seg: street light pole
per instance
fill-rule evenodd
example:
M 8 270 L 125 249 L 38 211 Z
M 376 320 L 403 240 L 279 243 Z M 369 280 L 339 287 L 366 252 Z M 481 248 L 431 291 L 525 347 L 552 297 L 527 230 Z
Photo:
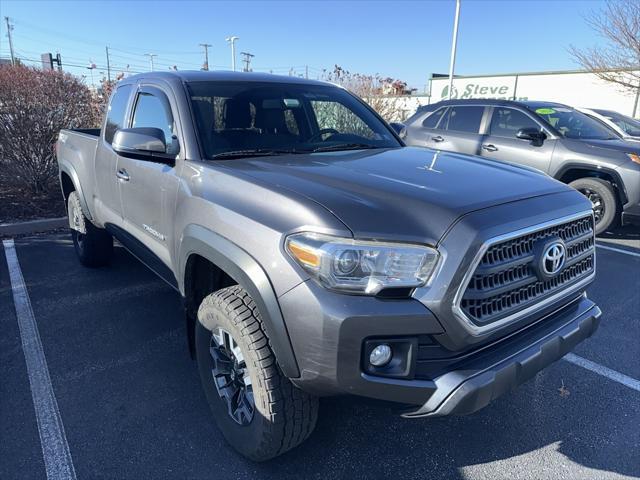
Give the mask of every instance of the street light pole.
M 459 19 L 461 0 L 456 0 L 456 6 L 454 24 L 452 44 L 450 63 L 449 75 L 448 100 L 452 98 L 453 83 L 453 79 L 455 63 L 457 46 L 457 40 Z
M 149 57 L 150 61 L 150 65 L 152 73 L 154 70 L 154 57 L 158 55 L 156 54 L 148 53 L 144 54 L 144 55 Z
M 232 71 L 236 71 L 236 67 L 235 46 L 235 42 L 240 38 L 236 36 L 231 36 L 226 38 L 226 41 L 230 43 L 231 49 L 232 67 Z

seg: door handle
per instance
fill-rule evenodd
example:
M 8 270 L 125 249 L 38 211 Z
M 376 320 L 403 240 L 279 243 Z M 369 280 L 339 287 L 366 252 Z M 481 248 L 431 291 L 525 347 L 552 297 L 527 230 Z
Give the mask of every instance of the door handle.
M 443 137 L 438 135 L 439 136 L 431 137 L 431 140 L 438 143 L 444 141 L 444 139 Z
M 130 177 L 126 170 L 124 168 L 122 169 L 118 169 L 116 173 L 116 176 L 119 180 L 124 181 L 129 181 L 130 179 Z
M 482 145 L 482 149 L 483 149 L 490 152 L 494 152 L 498 150 L 498 149 L 495 145 L 491 144 L 484 144 L 486 145 Z

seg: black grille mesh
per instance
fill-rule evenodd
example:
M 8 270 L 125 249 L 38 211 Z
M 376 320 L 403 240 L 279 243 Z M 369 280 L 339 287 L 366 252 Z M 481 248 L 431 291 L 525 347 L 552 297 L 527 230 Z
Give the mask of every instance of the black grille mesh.
M 590 216 L 544 229 L 493 245 L 484 254 L 473 275 L 461 300 L 460 307 L 471 320 L 481 326 L 498 320 L 516 312 L 588 276 L 593 272 L 595 259 L 593 221 Z M 556 276 L 547 280 L 540 280 L 534 271 L 534 248 L 537 242 L 559 236 L 566 244 L 566 263 L 562 271 Z

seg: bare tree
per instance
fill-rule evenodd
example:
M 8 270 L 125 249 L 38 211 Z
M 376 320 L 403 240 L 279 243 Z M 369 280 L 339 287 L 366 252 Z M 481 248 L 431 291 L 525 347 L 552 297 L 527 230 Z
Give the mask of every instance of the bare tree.
M 0 173 L 3 177 L 3 183 L 23 186 L 27 191 L 38 193 L 46 190 L 51 184 L 57 173 L 54 148 L 60 129 L 67 128 L 89 128 L 97 126 L 100 118 L 100 108 L 94 95 L 79 79 L 69 74 L 56 71 L 48 71 L 22 66 L 1 66 L 0 71 L 0 162 Z
M 636 0 L 625 0 L 621 1 L 607 0 L 604 9 L 589 15 L 586 20 L 596 33 L 606 40 L 606 46 L 581 49 L 571 46 L 569 51 L 582 67 L 592 72 L 603 80 L 617 84 L 624 90 L 629 90 L 635 94 L 640 86 L 640 3 Z
M 407 83 L 396 79 L 381 77 L 379 74 L 371 75 L 349 72 L 336 64 L 333 71 L 324 73 L 323 80 L 338 84 L 349 90 L 367 102 L 380 116 L 389 121 L 393 120 L 397 117 L 398 111 L 397 104 L 394 99 L 400 96 L 407 95 Z

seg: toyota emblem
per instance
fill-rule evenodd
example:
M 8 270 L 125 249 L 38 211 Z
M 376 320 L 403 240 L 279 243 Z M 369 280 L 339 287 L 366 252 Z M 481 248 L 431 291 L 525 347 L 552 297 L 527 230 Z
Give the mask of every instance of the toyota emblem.
M 557 275 L 562 269 L 565 263 L 566 257 L 566 247 L 562 241 L 555 241 L 546 247 L 542 255 L 541 266 L 545 274 L 551 277 Z

